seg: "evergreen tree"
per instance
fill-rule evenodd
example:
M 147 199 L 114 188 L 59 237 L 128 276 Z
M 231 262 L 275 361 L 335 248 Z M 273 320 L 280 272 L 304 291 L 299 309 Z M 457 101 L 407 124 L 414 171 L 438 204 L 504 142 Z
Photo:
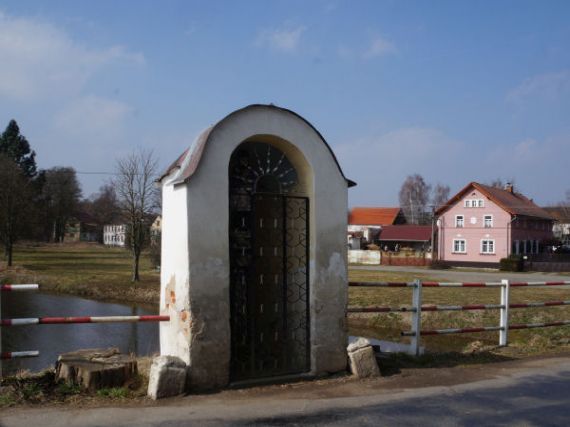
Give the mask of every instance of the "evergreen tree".
M 15 120 L 11 120 L 6 129 L 0 136 L 0 154 L 4 155 L 15 162 L 27 178 L 31 178 L 35 176 L 37 172 L 37 167 L 35 159 L 35 151 L 30 149 L 30 145 L 26 138 L 20 134 L 19 126 Z

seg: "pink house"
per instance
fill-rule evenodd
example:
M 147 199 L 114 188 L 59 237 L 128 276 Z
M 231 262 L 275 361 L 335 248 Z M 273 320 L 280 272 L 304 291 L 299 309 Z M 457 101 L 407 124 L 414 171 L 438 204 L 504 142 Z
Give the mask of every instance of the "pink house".
M 498 266 L 499 260 L 513 254 L 538 254 L 543 248 L 543 242 L 553 238 L 552 229 L 553 219 L 550 214 L 538 206 L 530 199 L 515 191 L 511 184 L 502 189 L 471 182 L 437 211 L 439 235 L 438 240 L 438 255 L 439 259 L 453 265 Z

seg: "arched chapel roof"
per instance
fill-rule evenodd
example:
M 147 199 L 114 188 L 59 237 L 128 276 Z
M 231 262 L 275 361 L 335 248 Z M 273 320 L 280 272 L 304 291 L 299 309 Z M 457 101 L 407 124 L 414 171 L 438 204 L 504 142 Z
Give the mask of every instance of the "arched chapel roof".
M 231 113 L 215 124 L 202 131 L 190 147 L 185 150 L 165 171 L 157 181 L 160 181 L 169 175 L 178 170 L 180 171 L 174 184 L 176 184 L 188 182 L 196 171 L 199 165 L 204 149 L 208 142 L 213 131 L 230 118 L 245 111 L 257 109 L 266 109 L 278 111 L 290 114 L 301 120 L 309 126 L 319 137 L 319 138 L 329 151 L 338 168 L 339 171 L 346 181 L 349 187 L 356 186 L 355 182 L 347 178 L 344 174 L 332 149 L 318 130 L 307 120 L 298 114 L 291 110 L 270 104 L 252 104 Z

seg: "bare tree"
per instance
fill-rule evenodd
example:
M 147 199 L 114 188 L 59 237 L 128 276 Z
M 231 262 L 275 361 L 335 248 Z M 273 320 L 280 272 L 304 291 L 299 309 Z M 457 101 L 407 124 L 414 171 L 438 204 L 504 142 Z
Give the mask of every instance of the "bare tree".
M 432 199 L 432 203 L 434 210 L 436 210 L 443 206 L 449 199 L 450 190 L 449 186 L 437 183 L 433 190 Z
M 425 182 L 422 176 L 418 174 L 414 174 L 407 177 L 401 187 L 399 194 L 400 207 L 401 207 L 409 223 L 416 224 L 425 223 L 427 218 L 426 214 L 426 210 L 428 203 L 430 194 L 431 186 Z
M 12 266 L 13 262 L 13 246 L 24 230 L 30 211 L 32 198 L 30 188 L 30 182 L 15 162 L 3 155 L 0 156 L 0 241 L 2 241 L 8 266 Z
M 156 197 L 157 191 L 154 185 L 154 181 L 157 170 L 157 160 L 152 152 L 140 150 L 118 160 L 116 166 L 117 176 L 113 183 L 119 202 L 119 206 L 123 217 L 127 225 L 127 239 L 133 259 L 132 282 L 140 281 L 139 270 L 140 255 L 149 242 L 150 217 L 156 205 Z

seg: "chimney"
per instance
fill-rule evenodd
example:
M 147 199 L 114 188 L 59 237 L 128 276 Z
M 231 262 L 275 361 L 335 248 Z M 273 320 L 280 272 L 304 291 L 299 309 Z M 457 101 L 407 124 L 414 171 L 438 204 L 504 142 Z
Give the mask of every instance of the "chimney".
M 507 182 L 504 188 L 504 190 L 505 190 L 511 193 L 514 193 L 514 188 L 512 184 L 513 183 Z

